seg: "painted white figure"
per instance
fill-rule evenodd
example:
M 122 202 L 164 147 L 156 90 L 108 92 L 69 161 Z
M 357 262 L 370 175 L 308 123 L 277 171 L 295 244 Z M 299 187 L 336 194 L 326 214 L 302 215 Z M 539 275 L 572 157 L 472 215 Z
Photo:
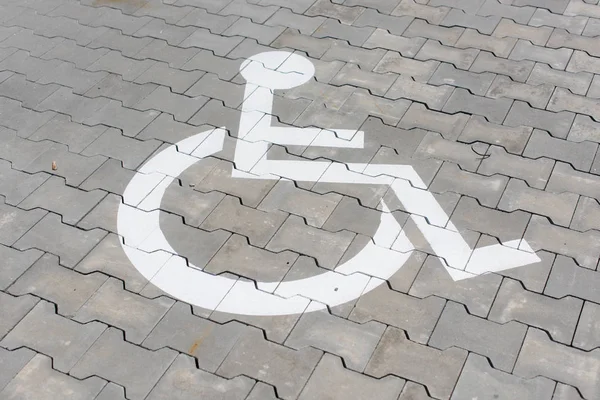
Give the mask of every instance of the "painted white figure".
M 222 150 L 226 131 L 222 128 L 197 134 L 165 149 L 142 166 L 128 185 L 123 195 L 124 201 L 118 212 L 118 232 L 124 239 L 123 249 L 133 264 L 150 282 L 172 296 L 206 309 L 244 315 L 284 315 L 302 313 L 342 304 L 355 299 L 382 284 L 404 265 L 414 247 L 383 201 L 381 202 L 382 218 L 373 239 L 355 256 L 331 271 L 303 279 L 281 282 L 257 282 L 212 275 L 193 265 L 188 265 L 185 259 L 176 253 L 161 230 L 159 222 L 160 204 L 165 191 L 180 174 L 199 160 Z M 269 160 L 266 154 L 272 144 L 288 145 L 363 148 L 364 132 L 352 130 L 328 130 L 316 128 L 272 127 L 273 90 L 293 88 L 307 82 L 315 73 L 313 64 L 304 57 L 289 52 L 275 51 L 255 55 L 242 64 L 241 73 L 247 81 L 235 150 L 233 176 L 237 178 L 289 180 L 334 183 L 389 185 L 435 253 L 446 262 L 445 268 L 455 281 L 491 272 L 522 266 L 541 261 L 523 239 L 475 249 L 471 249 L 414 169 L 408 165 L 371 164 L 314 161 Z

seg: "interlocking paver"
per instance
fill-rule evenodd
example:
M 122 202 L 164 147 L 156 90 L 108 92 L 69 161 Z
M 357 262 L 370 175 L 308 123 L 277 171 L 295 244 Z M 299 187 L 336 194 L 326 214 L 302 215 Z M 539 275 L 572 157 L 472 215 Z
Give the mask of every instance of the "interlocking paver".
M 464 49 L 473 48 L 492 52 L 499 57 L 507 58 L 515 46 L 517 39 L 509 37 L 500 38 L 484 35 L 473 29 L 467 29 L 461 36 L 455 45 L 456 47 Z
M 518 282 L 506 278 L 502 284 L 488 318 L 503 324 L 514 320 L 546 330 L 551 336 L 553 340 L 570 345 L 580 315 L 583 301 L 572 297 L 565 297 L 560 300 L 526 291 Z M 533 305 L 532 309 L 523 308 L 523 304 Z
M 0 297 L 2 300 L 0 307 L 0 315 L 2 318 L 0 321 L 0 337 L 5 337 L 19 322 L 36 304 L 39 300 L 35 297 L 30 295 L 26 295 L 17 297 L 12 296 L 3 292 L 0 292 Z
M 459 49 L 449 46 L 445 46 L 434 40 L 428 40 L 421 48 L 414 58 L 422 61 L 437 60 L 453 64 L 458 68 L 466 70 L 470 68 L 478 56 L 480 50 L 474 49 Z
M 477 115 L 483 116 L 491 122 L 496 123 L 501 123 L 505 118 L 511 107 L 513 102 L 509 99 L 504 98 L 492 99 L 484 97 L 475 96 L 464 89 L 456 88 L 442 109 L 444 112 L 453 113 L 463 111 Z
M 78 379 L 82 379 L 92 376 L 98 376 L 124 386 L 129 398 L 136 399 L 144 399 L 150 392 L 175 359 L 177 353 L 168 349 L 163 349 L 153 352 L 124 341 L 122 337 L 122 332 L 114 328 L 108 328 L 83 356 L 71 370 L 70 374 Z M 145 367 L 140 368 L 141 364 Z
M 512 37 L 527 40 L 534 44 L 542 46 L 546 44 L 552 32 L 552 28 L 545 26 L 536 28 L 516 23 L 511 19 L 503 18 L 497 26 L 492 35 L 496 37 Z M 490 0 L 491 2 L 495 0 Z
M 23 348 L 17 350 L 11 351 L 1 348 L 0 349 L 0 391 L 16 376 L 35 355 L 35 352 L 29 349 Z
M 531 85 L 512 81 L 510 78 L 502 76 L 497 76 L 486 95 L 486 96 L 494 98 L 507 98 L 524 101 L 537 108 L 545 108 L 552 95 L 554 88 L 552 85 L 546 84 Z

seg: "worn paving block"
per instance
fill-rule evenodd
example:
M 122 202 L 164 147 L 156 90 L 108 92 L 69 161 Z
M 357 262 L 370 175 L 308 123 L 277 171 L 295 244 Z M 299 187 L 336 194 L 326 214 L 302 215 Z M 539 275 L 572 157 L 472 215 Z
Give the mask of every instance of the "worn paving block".
M 368 39 L 370 40 L 369 43 L 374 44 L 374 40 L 369 39 L 374 32 L 376 28 L 368 27 L 362 27 L 347 25 L 333 19 L 327 19 L 310 35 L 317 38 L 335 38 L 344 40 L 354 46 L 360 46 L 371 47 L 365 43 Z M 378 40 L 375 41 L 379 46 L 374 47 L 385 47 L 386 42 Z M 399 40 L 410 41 L 407 39 L 403 38 Z M 245 34 L 245 36 L 253 36 L 250 34 Z
M 438 258 L 429 256 L 423 265 L 409 292 L 410 295 L 423 298 L 433 295 L 452 300 L 466 305 L 469 313 L 484 317 L 488 314 L 501 282 L 502 278 L 494 274 L 487 274 L 471 279 L 459 281 L 455 281 L 450 277 Z
M 586 352 L 551 341 L 545 332 L 534 328 L 530 328 L 525 339 L 519 358 L 515 367 L 514 374 L 526 378 L 533 378 L 540 375 L 572 385 L 578 388 L 585 397 L 592 398 L 597 398 L 597 394 L 600 393 L 598 386 L 599 384 L 592 371 L 597 368 L 600 362 L 598 351 Z
M 329 83 L 339 85 L 349 85 L 361 87 L 368 89 L 372 94 L 383 96 L 398 77 L 391 74 L 380 74 L 361 70 L 359 67 L 351 64 L 346 64 Z
M 568 345 L 572 341 L 583 303 L 580 299 L 565 297 L 561 299 L 555 299 L 530 292 L 524 289 L 521 284 L 510 279 L 505 279 L 502 284 L 490 313 L 489 319 L 501 323 L 506 323 L 510 321 L 517 321 L 546 330 L 554 340 Z
M 585 400 L 581 396 L 579 391 L 574 387 L 560 383 L 557 383 L 555 391 L 554 396 L 551 400 Z
M 532 158 L 546 157 L 555 159 L 570 163 L 576 169 L 584 171 L 589 171 L 595 156 L 598 146 L 596 143 L 584 142 L 577 143 L 552 137 L 549 133 L 535 129 L 523 154 L 524 156 Z
M 124 388 L 109 381 L 99 394 L 95 400 L 126 400 L 125 395 Z
M 584 95 L 587 93 L 591 83 L 593 75 L 586 72 L 568 72 L 556 70 L 547 65 L 536 63 L 527 81 L 528 84 L 537 85 L 543 83 L 566 88 L 577 94 Z
M 457 69 L 452 64 L 442 63 L 430 79 L 428 83 L 435 85 L 441 85 L 445 84 L 464 88 L 470 90 L 473 94 L 480 95 L 485 95 L 495 76 L 490 73 L 477 74 Z
M 468 357 L 451 399 L 456 400 L 471 398 L 477 398 L 483 395 L 487 398 L 528 399 L 551 400 L 554 389 L 554 383 L 549 379 L 542 377 L 538 377 L 531 379 L 523 379 L 498 370 L 491 367 L 487 359 L 472 352 Z
M 0 194 L 4 197 L 4 201 L 6 204 L 15 205 L 19 203 L 39 187 L 43 182 L 49 178 L 49 175 L 44 173 L 32 174 L 28 174 L 11 168 L 11 163 L 4 160 L 0 160 Z M 0 127 L 0 133 L 2 130 Z
M 101 108 L 97 109 L 95 113 L 84 120 L 83 122 L 88 125 L 104 124 L 122 130 L 123 135 L 133 137 L 140 133 L 145 127 L 157 117 L 160 113 L 153 110 L 143 112 L 128 108 L 122 106 L 120 102 L 111 100 Z
M 553 136 L 557 138 L 565 138 L 569 131 L 575 116 L 573 113 L 564 111 L 556 113 L 537 109 L 530 107 L 527 103 L 519 101 L 515 101 L 504 121 L 504 124 L 510 126 L 526 126 L 533 127 L 548 131 Z
M 54 305 L 43 301 L 38 303 L 0 343 L 0 345 L 12 350 L 24 346 L 45 354 L 53 358 L 53 368 L 67 374 L 73 366 L 103 332 L 106 326 L 98 322 L 92 322 L 86 325 L 82 325 L 56 314 Z
M 491 99 L 484 97 L 475 96 L 464 89 L 456 88 L 442 109 L 445 112 L 454 113 L 462 111 L 486 117 L 491 122 L 501 124 L 504 120 L 512 105 L 513 101 L 505 98 Z
M 15 243 L 15 247 L 20 250 L 26 250 L 30 248 L 36 248 L 47 251 L 60 257 L 62 265 L 72 268 L 94 247 L 98 244 L 105 234 L 105 232 L 99 230 L 85 231 L 74 228 L 61 222 L 61 216 L 54 214 L 48 214 L 37 223 L 37 224 Z
M 59 88 L 58 85 L 52 84 L 45 85 L 28 81 L 24 75 L 14 74 L 12 76 L 5 80 L 0 84 L 0 95 L 20 101 L 25 108 L 33 108 Z
M 523 180 L 532 188 L 545 189 L 555 164 L 554 160 L 546 158 L 539 158 L 535 160 L 509 154 L 503 148 L 496 146 L 491 146 L 487 154 L 477 171 L 479 173 L 488 176 L 492 176 L 495 174 L 500 174 Z
M 398 400 L 433 400 L 433 398 L 429 396 L 426 387 L 417 383 L 411 381 L 407 381 Z
M 570 164 L 559 162 L 557 162 L 548 183 L 547 190 L 552 192 L 559 193 L 566 191 L 579 194 L 600 200 L 600 179 L 598 176 L 578 171 L 574 169 Z
M 453 91 L 453 87 L 446 85 L 438 86 L 430 85 L 414 81 L 409 78 L 400 76 L 390 88 L 385 95 L 388 98 L 395 100 L 402 98 L 408 99 L 424 103 L 430 108 L 436 110 L 441 110 Z
M 501 38 L 482 34 L 473 29 L 466 29 L 454 46 L 463 49 L 473 48 L 488 51 L 493 53 L 499 57 L 507 58 L 513 49 L 517 40 L 517 39 L 509 37 Z
M 600 114 L 596 110 L 600 104 L 599 100 L 571 94 L 567 89 L 557 88 L 549 102 L 547 109 L 551 111 L 570 111 L 591 116 L 596 119 L 600 119 Z
M 217 376 L 205 371 L 197 369 L 193 358 L 180 354 L 159 381 L 146 398 L 149 400 L 158 400 L 173 396 L 179 399 L 218 398 L 228 400 L 245 399 L 255 382 L 247 377 L 240 376 L 229 380 Z
M 519 40 L 511 53 L 509 58 L 515 60 L 530 60 L 547 64 L 556 69 L 561 70 L 565 69 L 573 53 L 573 50 L 564 48 L 558 49 L 551 49 L 544 47 L 534 45 L 527 41 L 523 40 Z
M 31 360 L 0 393 L 0 397 L 8 399 L 25 398 L 40 400 L 50 400 L 65 397 L 75 400 L 87 400 L 95 397 L 100 393 L 106 382 L 94 376 L 84 380 L 77 380 L 72 377 L 59 372 L 53 369 L 52 359 L 40 354 L 36 354 Z
M 194 190 L 188 185 L 179 185 L 175 180 L 167 189 L 162 199 L 160 208 L 183 217 L 186 224 L 191 226 L 198 227 L 210 214 L 226 195 L 216 191 L 205 193 Z M 193 173 L 202 172 L 201 165 L 196 164 L 189 169 L 194 171 L 186 171 L 184 178 L 189 173 Z
M 63 62 L 54 69 L 36 81 L 41 84 L 58 84 L 72 88 L 73 92 L 77 94 L 83 94 L 108 76 L 108 73 L 104 71 L 96 72 L 91 72 L 78 69 L 72 64 Z
M 279 400 L 275 393 L 274 387 L 262 382 L 258 381 L 250 393 L 246 400 Z M 275 0 L 267 0 L 270 1 L 277 1 Z
M 552 48 L 562 48 L 564 47 L 576 50 L 581 50 L 589 54 L 593 57 L 597 57 L 600 56 L 600 51 L 597 47 L 594 38 L 586 37 L 573 34 L 559 28 L 555 28 L 546 46 Z
M 198 361 L 200 368 L 211 372 L 215 372 L 236 343 L 246 332 L 248 328 L 238 322 L 232 322 L 222 325 L 213 322 L 199 317 L 193 314 L 190 306 L 183 303 L 176 302 L 143 342 L 143 346 L 152 350 L 157 350 L 167 346 L 195 357 Z
M 357 19 L 353 22 L 352 26 L 365 27 L 367 26 L 375 28 L 379 28 L 387 30 L 392 34 L 397 35 L 402 35 L 406 37 L 410 37 L 413 35 L 407 34 L 407 28 L 414 20 L 414 18 L 410 16 L 397 16 L 389 15 L 389 12 L 382 12 L 380 8 L 378 6 L 391 8 L 390 12 L 394 9 L 399 1 L 394 4 L 394 1 L 369 0 L 372 1 L 377 1 L 379 4 L 375 7 L 371 6 L 363 11 Z M 352 0 L 344 2 L 350 6 L 354 1 Z M 362 2 L 360 1 L 355 1 L 357 4 Z M 379 8 L 379 10 L 374 9 Z
M 376 377 L 381 377 L 392 374 L 406 378 L 426 385 L 432 395 L 437 398 L 449 398 L 460 373 L 462 367 L 467 357 L 467 351 L 455 348 L 442 351 L 412 342 L 407 339 L 403 331 L 389 326 L 386 331 L 367 367 L 366 373 Z
M 239 200 L 231 196 L 226 196 L 204 221 L 200 226 L 201 229 L 212 231 L 218 229 L 225 229 L 248 237 L 250 244 L 260 247 L 264 247 L 271 239 L 287 218 L 287 214 L 279 212 L 271 213 L 267 213 L 248 207 L 242 205 Z
M 117 51 L 110 51 L 86 69 L 90 71 L 101 71 L 110 72 L 122 76 L 123 79 L 127 81 L 133 81 L 152 66 L 156 63 L 156 61 L 150 60 L 138 60 L 124 56 Z
M 528 23 L 528 25 L 536 27 L 546 26 L 564 29 L 573 34 L 581 34 L 586 26 L 588 19 L 582 16 L 559 15 L 542 8 L 537 8 L 531 19 Z
M 360 297 L 349 318 L 360 323 L 365 323 L 371 321 L 376 321 L 400 328 L 406 331 L 411 340 L 420 343 L 427 343 L 445 304 L 445 300 L 434 296 L 420 299 L 392 290 L 384 284 Z
M 492 35 L 496 37 L 512 37 L 527 40 L 536 45 L 544 46 L 548 40 L 552 32 L 552 28 L 548 27 L 534 27 L 523 25 L 516 23 L 511 19 L 503 18 L 497 26 Z M 494 0 L 489 0 L 490 3 L 494 2 Z
M 334 356 L 329 354 L 325 354 L 317 366 L 313 374 L 298 399 L 305 400 L 325 397 L 332 400 L 352 398 L 355 399 L 370 399 L 376 392 L 378 399 L 397 399 L 405 382 L 404 380 L 393 376 L 383 378 L 379 380 L 347 370 L 339 359 Z
M 278 49 L 287 48 L 295 49 L 306 53 L 311 57 L 318 58 L 322 58 L 332 45 L 332 44 L 336 42 L 333 38 L 317 38 L 301 34 L 300 32 L 291 28 L 288 28 L 272 42 L 270 46 Z M 329 60 L 326 57 L 325 60 Z
M 600 230 L 600 206 L 597 200 L 585 196 L 581 196 L 571 222 L 570 227 L 572 229 L 583 232 L 592 229 Z
M 559 298 L 570 295 L 598 303 L 600 297 L 594 287 L 600 282 L 600 274 L 594 270 L 578 266 L 573 259 L 562 255 L 558 255 L 555 261 L 546 287 L 544 290 L 544 294 Z
M 86 179 L 78 186 L 81 188 L 88 191 L 101 188 L 113 194 L 122 194 L 135 172 L 131 170 L 123 168 L 121 161 L 113 159 L 109 159 L 102 164 Z
M 491 72 L 503 75 L 508 75 L 514 80 L 520 82 L 525 82 L 534 66 L 534 62 L 526 60 L 520 61 L 509 60 L 497 57 L 490 53 L 482 50 L 477 56 L 474 62 L 472 62 L 469 69 L 470 71 L 479 73 L 484 72 Z
M 104 98 L 98 98 L 92 99 L 73 93 L 72 89 L 66 87 L 62 87 L 37 105 L 36 109 L 40 111 L 45 111 L 50 110 L 64 114 L 69 115 L 73 121 L 81 123 L 88 117 L 92 115 L 108 104 L 111 100 Z
M 284 344 L 295 349 L 300 349 L 310 346 L 335 354 L 344 360 L 345 366 L 354 371 L 363 372 L 385 329 L 385 325 L 375 322 L 370 322 L 362 324 L 356 324 L 341 318 L 335 317 L 325 310 L 303 314 Z
M 122 332 L 114 328 L 108 328 L 78 362 L 71 371 L 71 375 L 79 379 L 91 376 L 98 376 L 124 386 L 128 397 L 132 399 L 144 399 L 163 375 L 176 357 L 177 353 L 171 350 L 163 349 L 153 352 L 123 341 Z
M 144 141 L 128 137 L 120 132 L 118 129 L 108 129 L 92 143 L 83 150 L 82 154 L 86 156 L 102 155 L 122 161 L 125 168 L 131 169 L 135 170 L 152 154 L 159 148 L 161 142 L 154 140 L 146 140 Z
M 169 113 L 173 115 L 175 120 L 184 122 L 190 119 L 200 108 L 206 104 L 208 98 L 197 93 L 193 87 L 188 90 L 185 95 L 181 95 L 171 92 L 168 87 L 160 86 L 155 90 L 139 102 L 135 104 L 134 108 L 144 111 L 153 109 Z
M 596 74 L 600 72 L 600 62 L 597 57 L 593 57 L 588 54 L 584 51 L 575 51 L 572 57 L 567 66 L 566 71 L 576 73 L 585 72 L 592 73 Z
M 548 103 L 554 90 L 554 86 L 547 84 L 540 84 L 535 86 L 523 83 L 513 81 L 507 77 L 499 75 L 495 79 L 486 95 L 486 96 L 494 98 L 507 98 L 521 100 L 530 104 L 534 107 L 544 109 Z
M 204 72 L 195 70 L 195 64 L 191 64 L 195 61 L 193 57 L 182 69 L 171 68 L 167 63 L 161 62 L 157 62 L 151 66 L 136 78 L 134 82 L 141 84 L 149 83 L 149 82 L 165 86 L 170 87 L 173 92 L 178 93 L 183 93 L 187 90 L 204 75 Z M 190 64 L 190 68 L 185 67 Z
M 422 47 L 426 41 L 426 39 L 419 37 L 414 37 L 408 38 L 401 36 L 393 35 L 382 29 L 376 29 L 369 37 L 363 45 L 363 47 L 371 49 L 381 48 L 397 52 L 406 57 L 414 57 Z
M 190 27 L 181 27 L 169 24 L 162 20 L 156 19 L 151 19 L 150 21 L 132 34 L 133 37 L 152 37 L 164 40 L 171 45 L 177 46 L 194 32 L 194 28 Z
M 57 177 L 52 177 L 47 180 L 35 191 L 20 203 L 19 207 L 30 210 L 37 209 L 46 209 L 61 215 L 62 221 L 65 223 L 74 225 L 95 207 L 107 193 L 97 190 L 88 192 L 75 188 L 66 185 L 64 179 Z M 39 213 L 41 210 L 34 210 Z
M 522 210 L 548 217 L 552 223 L 563 226 L 568 227 L 575 211 L 579 198 L 578 194 L 568 193 L 555 194 L 541 190 L 530 188 L 524 181 L 511 179 L 506 188 L 499 203 L 498 208 L 507 211 Z
M 378 64 L 374 67 L 373 72 L 386 73 L 391 72 L 411 77 L 418 82 L 427 82 L 439 65 L 439 62 L 434 60 L 426 61 L 420 61 L 405 57 L 396 52 L 388 51 L 381 59 Z
M 325 20 L 325 18 L 317 16 L 318 17 L 310 17 L 298 14 L 286 8 L 279 8 L 265 23 L 266 26 L 275 26 L 291 28 L 297 30 L 302 34 L 308 35 L 312 35 L 315 31 Z M 354 26 L 373 26 L 371 25 L 360 25 L 357 20 Z M 289 5 L 293 7 L 293 3 Z
M 362 7 L 349 7 L 330 2 L 326 0 L 318 0 L 303 14 L 310 16 L 321 16 L 336 19 L 342 22 L 342 23 L 351 25 L 359 16 L 363 12 L 364 8 Z
M 9 292 L 15 295 L 21 295 L 31 293 L 57 304 L 58 306 L 58 312 L 62 315 L 69 317 L 75 314 L 78 309 L 86 302 L 107 279 L 106 275 L 98 274 L 82 275 L 60 266 L 56 257 L 47 253 L 41 258 L 31 267 L 10 287 Z
M 423 105 L 418 103 L 413 103 L 409 108 L 402 118 L 398 126 L 406 129 L 421 128 L 441 133 L 444 138 L 449 140 L 456 139 L 461 133 L 470 117 L 466 114 L 458 113 L 451 115 L 430 110 Z
M 28 211 L 15 207 L 6 204 L 0 203 L 0 219 L 2 222 L 0 226 L 0 243 L 7 246 L 11 246 L 16 242 L 43 218 L 48 213 L 44 209 L 37 209 Z
M 600 255 L 600 234 L 595 231 L 591 231 L 583 233 L 553 225 L 547 218 L 541 216 L 533 215 L 524 237 L 532 248 L 536 251 L 542 249 L 575 258 L 579 264 L 586 268 L 595 269 Z
M 275 386 L 280 396 L 284 399 L 294 399 L 299 394 L 309 378 L 322 355 L 320 351 L 311 348 L 307 348 L 297 351 L 266 341 L 259 330 L 250 330 L 238 341 L 219 368 L 217 374 L 229 378 L 243 374 L 266 382 Z
M 453 27 L 451 28 L 430 24 L 423 20 L 419 19 L 415 19 L 402 34 L 402 36 L 409 37 L 420 37 L 439 41 L 442 45 L 449 46 L 454 46 L 466 29 L 459 27 Z
M 470 68 L 478 56 L 480 51 L 477 49 L 459 49 L 449 46 L 445 46 L 434 40 L 428 40 L 421 48 L 414 58 L 421 61 L 436 60 L 453 64 L 458 68 L 466 70 Z M 483 71 L 474 71 L 478 73 Z
M 502 325 L 496 324 L 474 316 L 469 315 L 464 306 L 453 302 L 448 302 L 427 345 L 444 350 L 453 347 L 459 347 L 489 357 L 494 367 L 507 372 L 511 372 L 517 357 L 527 329 L 525 325 L 515 322 L 510 322 Z
M 480 141 L 501 146 L 509 152 L 516 154 L 521 154 L 525 147 L 534 128 L 522 126 L 512 128 L 497 124 L 492 123 L 488 121 L 483 117 L 479 116 L 472 116 L 468 121 L 458 136 L 458 140 L 469 143 Z M 496 146 L 491 146 L 489 150 L 493 150 Z M 485 163 L 488 158 L 484 158 L 482 163 Z
M 77 312 L 72 319 L 84 323 L 95 320 L 104 321 L 109 324 L 124 330 L 126 340 L 138 344 L 142 342 L 173 304 L 173 300 L 163 297 L 151 300 L 124 290 L 122 282 L 110 277 Z
M 466 195 L 477 198 L 482 205 L 493 208 L 497 206 L 508 181 L 507 177 L 499 175 L 488 177 L 461 170 L 456 164 L 445 162 L 429 188 L 432 192 L 441 193 L 452 192 Z
M 121 101 L 125 107 L 131 107 L 142 99 L 149 95 L 157 86 L 153 84 L 136 84 L 129 81 L 125 81 L 121 76 L 113 74 L 109 74 L 106 78 L 99 82 L 88 90 L 84 95 L 88 97 L 105 97 Z
M 584 350 L 592 350 L 600 346 L 600 337 L 598 333 L 600 332 L 600 305 L 587 301 L 584 304 L 577 326 L 573 340 L 573 346 L 577 347 Z
M 438 25 L 448 13 L 450 9 L 447 7 L 442 6 L 438 7 L 434 7 L 419 3 L 412 0 L 402 0 L 398 6 L 392 11 L 391 15 L 408 15 L 417 18 L 423 19 L 432 24 Z
M 3 292 L 0 292 L 0 299 L 2 300 L 0 303 L 0 338 L 4 337 L 8 333 L 20 322 L 20 321 L 37 303 L 39 299 L 30 295 L 25 295 L 17 297 L 12 296 Z
M 38 141 L 49 140 L 67 145 L 69 152 L 75 153 L 79 153 L 101 135 L 108 128 L 104 126 L 99 126 L 89 127 L 79 123 L 74 122 L 66 115 L 58 114 L 42 126 L 27 138 L 33 141 Z
M 19 350 L 10 351 L 0 347 L 0 392 L 25 366 L 35 356 L 35 352 L 26 348 L 17 349 Z
M 3 126 L 7 128 L 15 131 L 18 136 L 23 138 L 28 137 L 56 115 L 54 112 L 37 112 L 25 108 L 17 101 L 2 97 L 0 99 L 0 104 L 2 107 Z
M 444 139 L 436 133 L 429 132 L 424 138 L 412 156 L 417 159 L 424 158 L 433 158 L 458 164 L 460 168 L 469 171 L 476 171 L 481 161 L 481 156 L 478 154 L 485 154 L 488 146 L 484 144 L 469 145 L 462 143 Z
M 0 271 L 0 290 L 4 290 L 10 286 L 14 282 L 36 261 L 44 254 L 40 250 L 33 249 L 21 252 L 11 247 L 0 245 L 0 257 L 3 261 L 3 267 Z

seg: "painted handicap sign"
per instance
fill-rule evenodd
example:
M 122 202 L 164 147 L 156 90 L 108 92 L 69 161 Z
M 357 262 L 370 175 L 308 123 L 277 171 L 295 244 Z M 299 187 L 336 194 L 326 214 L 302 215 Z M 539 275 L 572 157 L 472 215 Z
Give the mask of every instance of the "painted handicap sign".
M 161 230 L 159 220 L 161 200 L 167 188 L 182 173 L 201 159 L 222 151 L 227 132 L 224 127 L 196 134 L 160 152 L 142 166 L 127 186 L 118 213 L 118 230 L 123 239 L 123 249 L 135 268 L 154 285 L 178 299 L 206 309 L 235 314 L 268 316 L 296 314 L 339 305 L 355 299 L 379 286 L 403 267 L 408 260 L 414 247 L 384 201 L 380 203 L 381 218 L 373 239 L 353 257 L 330 271 L 303 279 L 274 282 L 255 282 L 226 276 L 209 274 L 177 254 Z M 327 183 L 385 185 L 389 186 L 435 254 L 442 259 L 445 268 L 454 280 L 466 279 L 488 272 L 495 272 L 539 262 L 539 258 L 524 239 L 474 249 L 470 247 L 411 165 L 344 163 L 329 161 L 268 160 L 267 153 L 271 144 L 330 147 L 363 148 L 365 132 L 355 130 L 284 127 L 272 126 L 273 90 L 292 88 L 304 84 L 314 76 L 315 68 L 309 60 L 297 54 L 281 51 L 256 54 L 241 65 L 241 73 L 246 82 L 238 135 L 236 140 L 232 178 L 286 180 Z

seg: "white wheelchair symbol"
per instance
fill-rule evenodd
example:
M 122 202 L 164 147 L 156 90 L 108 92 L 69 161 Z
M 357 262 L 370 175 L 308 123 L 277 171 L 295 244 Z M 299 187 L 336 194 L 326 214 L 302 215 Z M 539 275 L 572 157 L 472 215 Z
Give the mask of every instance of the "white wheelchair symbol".
M 304 279 L 278 282 L 257 282 L 206 273 L 177 254 L 161 230 L 159 220 L 161 201 L 166 189 L 181 173 L 201 159 L 221 151 L 227 132 L 221 128 L 197 134 L 165 149 L 142 166 L 127 186 L 118 213 L 118 231 L 123 239 L 122 247 L 135 268 L 154 285 L 174 297 L 205 309 L 236 314 L 270 316 L 304 313 L 338 305 L 351 301 L 381 285 L 406 263 L 414 247 L 382 199 L 381 203 L 382 217 L 372 240 L 352 258 L 330 271 Z M 304 57 L 283 50 L 254 55 L 242 64 L 241 73 L 247 82 L 236 144 L 232 176 L 237 178 L 304 181 L 335 183 L 388 185 L 410 215 L 412 220 L 453 279 L 459 280 L 534 263 L 541 261 L 527 243 L 520 239 L 475 249 L 471 249 L 414 169 L 408 165 L 369 164 L 357 163 L 346 164 L 330 161 L 307 161 L 269 160 L 266 154 L 271 144 L 357 148 L 363 148 L 364 132 L 352 130 L 327 130 L 315 128 L 273 127 L 271 123 L 273 90 L 294 88 L 310 80 L 315 72 L 313 64 Z

